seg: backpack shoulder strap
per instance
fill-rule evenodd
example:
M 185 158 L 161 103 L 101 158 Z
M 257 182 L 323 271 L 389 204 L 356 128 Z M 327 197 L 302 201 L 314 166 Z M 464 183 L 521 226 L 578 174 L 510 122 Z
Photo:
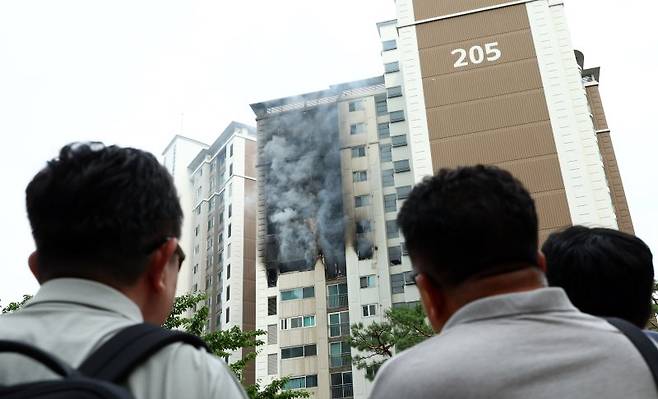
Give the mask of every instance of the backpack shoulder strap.
M 86 359 L 78 369 L 83 375 L 117 383 L 124 381 L 134 369 L 164 347 L 175 342 L 187 343 L 195 347 L 208 349 L 206 345 L 199 337 L 179 331 L 167 330 L 151 324 L 143 323 L 128 327 L 118 333 L 99 348 Z
M 35 346 L 16 341 L 0 340 L 0 353 L 16 353 L 30 358 L 37 361 L 62 377 L 66 377 L 73 374 L 73 369 L 54 355 L 47 353 Z
M 622 319 L 609 317 L 604 319 L 615 327 L 629 339 L 640 353 L 645 361 L 651 372 L 658 389 L 658 349 L 652 340 L 638 327 Z

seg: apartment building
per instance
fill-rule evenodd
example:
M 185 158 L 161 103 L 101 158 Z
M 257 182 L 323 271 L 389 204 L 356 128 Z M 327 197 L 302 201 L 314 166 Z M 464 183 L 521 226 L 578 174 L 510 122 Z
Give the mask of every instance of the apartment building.
M 184 212 L 183 247 L 188 257 L 179 277 L 177 293 L 202 292 L 208 295 L 209 319 L 206 331 L 225 330 L 237 325 L 243 330 L 254 330 L 255 324 L 256 188 L 256 155 L 255 128 L 233 121 L 210 146 L 186 138 L 176 137 L 164 152 L 164 164 L 176 173 L 176 183 Z M 246 381 L 255 382 L 253 363 L 245 372 Z M 239 360 L 243 355 L 241 350 L 232 354 L 230 361 Z
M 409 192 L 413 183 L 412 164 L 408 147 L 407 124 L 401 90 L 381 77 L 331 86 L 328 90 L 252 104 L 258 122 L 259 183 L 258 254 L 256 271 L 257 297 L 257 328 L 268 331 L 267 344 L 256 360 L 256 377 L 266 383 L 279 376 L 292 376 L 287 388 L 306 388 L 317 398 L 367 397 L 368 385 L 363 371 L 352 368 L 351 360 L 352 351 L 346 340 L 352 323 L 381 320 L 387 308 L 418 303 L 419 295 L 410 274 L 411 267 L 395 219 L 400 203 Z M 339 231 L 328 231 L 326 224 L 339 225 Z M 297 250 L 305 245 L 312 247 L 311 253 Z M 315 199 L 315 203 L 308 205 L 308 198 Z

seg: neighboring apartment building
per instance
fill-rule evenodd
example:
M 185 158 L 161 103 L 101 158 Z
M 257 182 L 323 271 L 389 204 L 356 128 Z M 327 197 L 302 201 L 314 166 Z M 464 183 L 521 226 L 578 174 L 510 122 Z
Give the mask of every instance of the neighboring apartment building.
M 634 234 L 634 229 L 623 186 L 613 146 L 609 127 L 608 126 L 599 90 L 600 67 L 584 69 L 584 56 L 582 52 L 576 50 L 576 58 L 581 71 L 582 81 L 585 88 L 590 112 L 597 138 L 598 145 L 602 158 L 605 174 L 608 182 L 619 229 L 630 234 Z
M 184 249 L 188 257 L 178 281 L 177 293 L 204 292 L 208 295 L 209 319 L 206 331 L 224 330 L 237 326 L 244 330 L 255 330 L 255 295 L 256 217 L 256 172 L 255 168 L 256 154 L 255 129 L 233 121 L 210 146 L 197 142 L 197 150 L 193 157 L 189 158 L 189 151 L 182 155 L 178 149 L 175 154 L 170 146 L 165 152 L 165 165 L 179 163 L 169 169 L 178 171 L 185 161 L 185 177 L 180 172 L 175 179 L 185 216 L 183 236 Z M 254 367 L 252 363 L 245 371 L 246 382 L 254 382 Z M 232 361 L 242 358 L 242 350 L 232 354 Z M 174 143 L 188 142 L 180 138 L 175 138 Z
M 307 388 L 317 398 L 365 397 L 368 391 L 364 372 L 351 367 L 351 350 L 347 340 L 350 324 L 382 319 L 384 311 L 392 306 L 405 306 L 419 302 L 419 295 L 410 274 L 411 267 L 395 220 L 399 205 L 409 192 L 413 183 L 402 92 L 397 88 L 387 89 L 383 76 L 331 87 L 327 90 L 252 105 L 258 124 L 259 172 L 259 200 L 257 280 L 257 328 L 268 331 L 267 344 L 256 361 L 256 377 L 266 383 L 279 376 L 293 376 L 288 386 Z
M 409 132 L 415 182 L 443 167 L 480 163 L 494 164 L 509 170 L 524 182 L 536 201 L 539 218 L 541 240 L 554 231 L 573 224 L 595 225 L 628 230 L 630 219 L 614 158 L 601 109 L 593 105 L 594 125 L 588 107 L 588 96 L 594 105 L 598 100 L 598 92 L 590 84 L 585 88 L 572 46 L 562 1 L 546 0 L 509 1 L 503 0 L 446 1 L 424 0 L 396 0 L 398 43 L 408 117 L 412 121 Z

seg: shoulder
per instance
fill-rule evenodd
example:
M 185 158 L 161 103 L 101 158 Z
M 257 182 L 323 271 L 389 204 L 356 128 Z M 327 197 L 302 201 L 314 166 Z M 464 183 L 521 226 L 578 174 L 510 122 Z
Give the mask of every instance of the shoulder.
M 129 384 L 136 397 L 178 398 L 182 397 L 207 398 L 223 397 L 232 398 L 246 398 L 243 388 L 225 362 L 202 349 L 198 349 L 186 344 L 172 344 L 163 349 L 151 358 L 134 372 L 129 379 Z M 151 392 L 146 396 L 142 396 L 137 392 Z M 158 393 L 153 391 L 153 387 L 162 391 Z

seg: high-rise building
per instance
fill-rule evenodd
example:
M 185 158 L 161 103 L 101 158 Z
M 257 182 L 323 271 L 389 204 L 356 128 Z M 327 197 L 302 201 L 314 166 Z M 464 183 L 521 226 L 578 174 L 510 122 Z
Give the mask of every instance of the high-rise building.
M 581 71 L 583 85 L 585 87 L 590 114 L 593 123 L 602 160 L 617 220 L 619 230 L 632 234 L 634 234 L 634 229 L 623 186 L 612 142 L 610 130 L 607 123 L 599 89 L 600 67 L 584 69 L 584 56 L 582 52 L 576 50 L 576 58 Z
M 178 293 L 201 292 L 206 293 L 209 316 L 206 331 L 225 330 L 237 325 L 243 330 L 254 330 L 255 326 L 256 190 L 256 154 L 255 129 L 233 121 L 210 146 L 198 142 L 186 152 L 181 152 L 180 145 L 192 140 L 176 137 L 165 151 L 164 163 L 171 170 L 176 171 L 176 184 L 184 211 L 183 247 L 188 257 L 178 281 Z M 254 365 L 250 364 L 245 371 L 245 381 L 254 382 Z M 238 360 L 244 355 L 243 350 L 239 350 L 231 355 L 230 361 Z M 185 174 L 179 171 L 185 168 Z
M 410 272 L 411 266 L 394 218 L 414 183 L 444 167 L 481 163 L 497 165 L 514 173 L 528 188 L 537 204 L 541 241 L 553 231 L 575 224 L 582 224 L 633 229 L 597 91 L 598 71 L 579 68 L 569 37 L 562 2 L 547 0 L 510 1 L 496 0 L 457 1 L 397 0 L 398 19 L 377 24 L 382 44 L 383 77 L 332 86 L 327 90 L 252 104 L 258 124 L 258 255 L 256 264 L 257 328 L 267 331 L 266 345 L 256 360 L 256 377 L 266 383 L 279 376 L 291 376 L 288 388 L 307 388 L 316 398 L 367 398 L 370 386 L 363 371 L 351 367 L 352 352 L 346 341 L 350 324 L 381 319 L 387 308 L 417 304 L 420 298 Z
M 384 311 L 392 307 L 418 303 L 419 296 L 410 273 L 411 267 L 395 220 L 399 204 L 410 191 L 413 181 L 407 135 L 407 124 L 400 90 L 387 90 L 383 76 L 345 84 L 332 86 L 327 90 L 252 105 L 258 121 L 259 183 L 259 256 L 257 262 L 257 327 L 268 332 L 266 348 L 257 357 L 256 377 L 266 383 L 277 376 L 293 376 L 287 387 L 306 387 L 318 398 L 366 397 L 367 391 L 365 372 L 351 368 L 351 347 L 347 342 L 351 323 L 381 320 Z

